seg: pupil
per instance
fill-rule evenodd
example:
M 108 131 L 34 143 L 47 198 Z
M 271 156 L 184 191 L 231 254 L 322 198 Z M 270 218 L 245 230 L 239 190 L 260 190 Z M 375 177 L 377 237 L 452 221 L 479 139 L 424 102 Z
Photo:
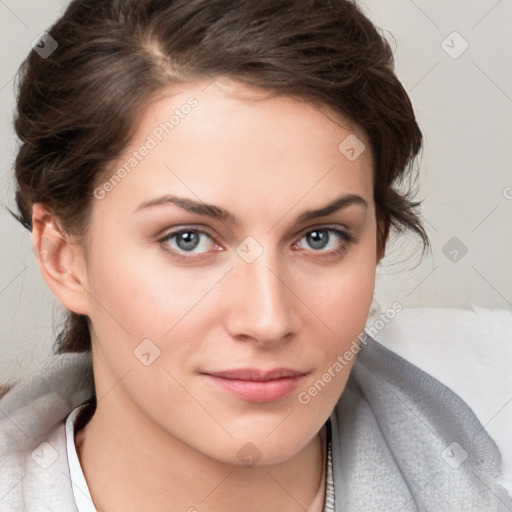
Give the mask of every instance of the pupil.
M 327 244 L 329 239 L 328 235 L 326 231 L 321 231 L 317 230 L 312 232 L 308 234 L 308 242 L 312 248 L 316 249 L 320 249 L 324 248 Z
M 187 250 L 194 249 L 197 245 L 199 241 L 199 234 L 192 232 L 184 232 L 177 235 L 177 239 L 176 244 L 183 250 Z

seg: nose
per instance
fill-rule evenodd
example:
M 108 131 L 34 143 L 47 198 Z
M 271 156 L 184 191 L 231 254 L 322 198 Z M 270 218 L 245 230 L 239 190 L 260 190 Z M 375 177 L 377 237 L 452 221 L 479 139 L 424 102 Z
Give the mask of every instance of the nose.
M 297 299 L 293 293 L 291 283 L 287 282 L 286 273 L 280 270 L 275 258 L 261 256 L 258 260 L 248 263 L 242 260 L 237 261 L 231 275 L 229 310 L 227 312 L 227 329 L 234 339 L 252 341 L 262 346 L 272 346 L 288 340 L 298 332 L 300 321 L 297 310 Z

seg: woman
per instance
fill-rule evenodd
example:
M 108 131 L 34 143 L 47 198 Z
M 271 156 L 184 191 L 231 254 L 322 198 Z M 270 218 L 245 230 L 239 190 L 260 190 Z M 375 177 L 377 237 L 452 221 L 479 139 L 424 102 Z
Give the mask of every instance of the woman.
M 511 501 L 495 480 L 499 470 L 499 452 L 469 408 L 447 388 L 362 334 L 373 296 L 376 265 L 383 256 L 390 229 L 412 229 L 428 244 L 411 196 L 397 188 L 409 175 L 422 141 L 409 99 L 393 72 L 390 47 L 354 4 L 345 1 L 75 0 L 28 57 L 22 72 L 15 129 L 22 142 L 16 161 L 18 218 L 31 231 L 43 278 L 70 315 L 57 341 L 55 355 L 37 377 L 16 384 L 2 399 L 0 510 L 156 511 L 504 510 Z

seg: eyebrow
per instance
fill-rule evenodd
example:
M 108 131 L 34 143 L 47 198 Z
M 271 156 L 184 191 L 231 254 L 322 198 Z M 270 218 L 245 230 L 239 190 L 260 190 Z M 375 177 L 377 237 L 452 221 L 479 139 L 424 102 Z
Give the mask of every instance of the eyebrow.
M 169 204 L 173 204 L 191 212 L 212 217 L 212 218 L 224 221 L 228 221 L 235 224 L 236 220 L 233 214 L 222 208 L 209 204 L 203 202 L 171 195 L 166 195 L 143 202 L 136 208 L 136 212 L 141 210 L 160 206 Z
M 135 212 L 164 205 L 173 204 L 191 212 L 211 217 L 215 219 L 236 224 L 237 220 L 233 214 L 223 208 L 203 202 L 171 195 L 165 195 L 163 196 L 145 201 L 136 208 Z M 355 194 L 346 194 L 335 199 L 325 206 L 318 209 L 308 210 L 297 217 L 296 222 L 298 224 L 303 223 L 316 218 L 326 216 L 353 205 L 357 205 L 365 208 L 369 207 L 367 201 L 360 196 Z
M 332 201 L 332 202 L 321 208 L 313 210 L 308 210 L 299 216 L 295 222 L 299 224 L 316 218 L 326 216 L 353 205 L 358 205 L 367 208 L 368 204 L 361 196 L 353 194 L 348 194 L 339 197 Z

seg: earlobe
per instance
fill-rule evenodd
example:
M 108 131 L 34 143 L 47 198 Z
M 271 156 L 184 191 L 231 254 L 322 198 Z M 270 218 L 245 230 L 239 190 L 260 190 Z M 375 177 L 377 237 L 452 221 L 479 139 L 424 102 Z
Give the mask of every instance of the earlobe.
M 34 203 L 32 211 L 32 235 L 33 251 L 37 259 L 42 276 L 49 287 L 63 306 L 76 313 L 88 315 L 88 306 L 87 293 L 84 284 L 86 276 L 81 249 L 76 243 L 72 243 L 71 236 L 63 231 L 52 214 L 43 203 Z

